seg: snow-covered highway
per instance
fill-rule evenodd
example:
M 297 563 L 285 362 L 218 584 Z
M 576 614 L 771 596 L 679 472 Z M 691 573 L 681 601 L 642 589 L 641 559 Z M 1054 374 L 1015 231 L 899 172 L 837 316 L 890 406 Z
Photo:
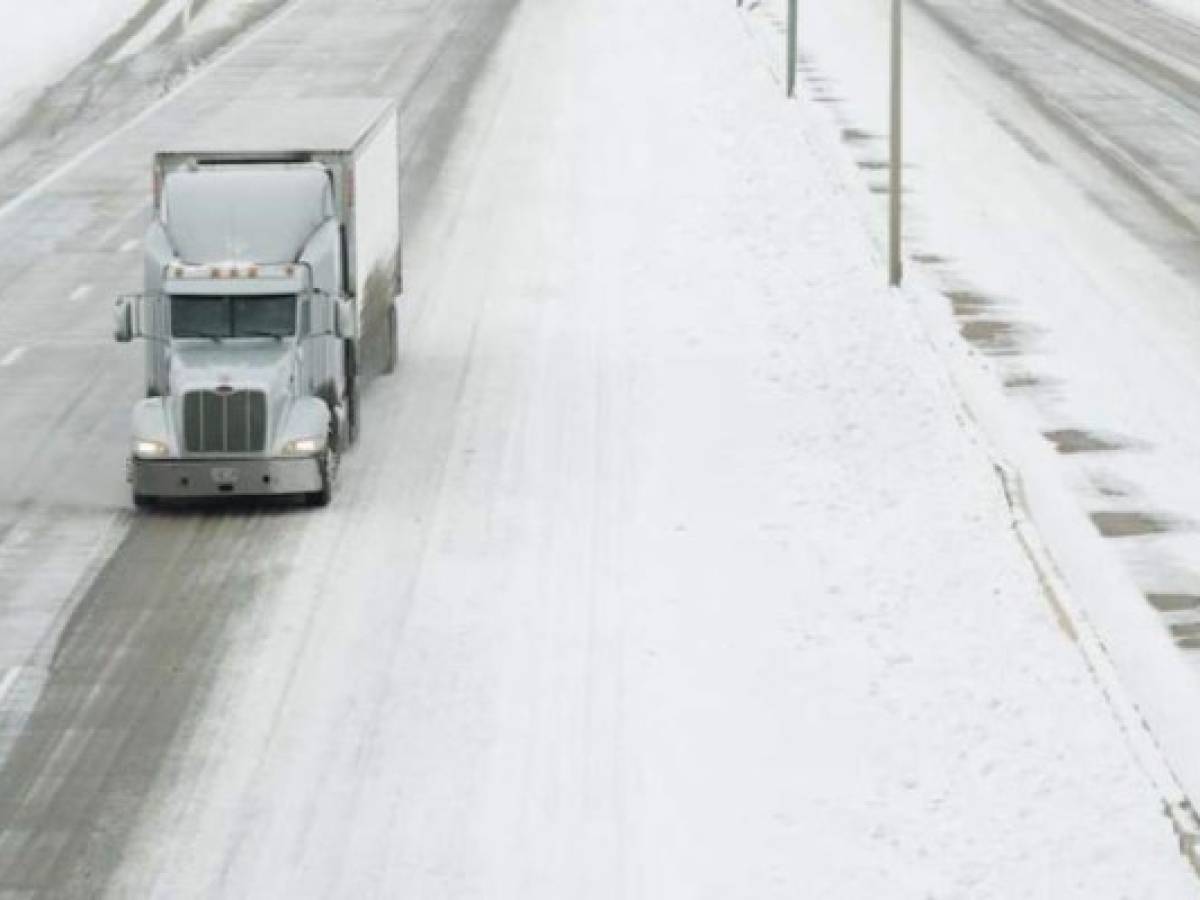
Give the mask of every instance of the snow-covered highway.
M 837 897 L 1189 897 L 1197 891 L 1152 779 L 1100 688 L 1019 538 L 988 442 L 961 404 L 910 303 L 881 288 L 878 261 L 826 122 L 814 104 L 783 104 L 732 2 L 296 0 L 239 48 L 65 173 L 0 216 L 0 550 L 0 896 L 560 898 Z M 406 286 L 402 368 L 367 391 L 364 442 L 345 458 L 335 504 L 316 514 L 290 506 L 184 509 L 132 516 L 121 479 L 128 404 L 138 388 L 138 355 L 108 343 L 109 297 L 136 287 L 149 155 L 173 130 L 236 99 L 350 94 L 397 96 L 405 134 Z

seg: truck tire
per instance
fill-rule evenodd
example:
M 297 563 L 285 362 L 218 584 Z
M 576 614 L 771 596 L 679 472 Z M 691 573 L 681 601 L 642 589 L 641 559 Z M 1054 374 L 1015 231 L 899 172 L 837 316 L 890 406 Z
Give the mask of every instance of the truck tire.
M 321 488 L 317 491 L 305 494 L 305 502 L 308 507 L 320 508 L 328 506 L 332 498 L 332 478 L 330 470 L 330 451 L 327 449 L 319 464 L 321 480 Z
M 347 445 L 355 445 L 359 439 L 361 431 L 360 416 L 361 400 L 357 376 L 350 383 L 346 399 L 347 437 Z
M 395 372 L 398 362 L 399 349 L 398 338 L 398 317 L 394 300 L 389 306 L 387 314 L 386 335 L 387 346 L 384 366 L 382 370 L 382 374 L 389 375 Z
M 344 349 L 345 357 L 344 367 L 346 383 L 346 388 L 344 401 L 347 425 L 345 447 L 353 446 L 357 441 L 360 431 L 360 395 L 358 379 L 358 349 L 352 341 L 346 341 Z
M 342 397 L 342 406 L 346 412 L 346 433 L 342 441 L 342 434 L 338 434 L 338 452 L 342 452 L 359 441 L 359 414 L 360 410 L 359 383 L 359 349 L 352 340 L 343 344 L 342 352 L 344 356 L 344 372 L 346 372 L 346 396 Z

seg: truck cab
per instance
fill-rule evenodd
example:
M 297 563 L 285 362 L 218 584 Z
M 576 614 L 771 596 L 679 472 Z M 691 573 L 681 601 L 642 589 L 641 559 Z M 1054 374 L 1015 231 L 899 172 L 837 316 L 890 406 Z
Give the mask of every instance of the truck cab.
M 354 315 L 346 301 L 313 287 L 307 266 L 231 264 L 217 267 L 174 266 L 164 279 L 162 294 L 128 299 L 118 307 L 117 338 L 141 334 L 154 349 L 156 375 L 146 397 L 134 407 L 130 473 L 135 504 L 142 505 L 160 497 L 296 493 L 321 506 L 329 501 L 339 453 L 350 443 L 349 405 L 335 386 L 345 381 L 339 366 L 339 345 L 353 338 Z

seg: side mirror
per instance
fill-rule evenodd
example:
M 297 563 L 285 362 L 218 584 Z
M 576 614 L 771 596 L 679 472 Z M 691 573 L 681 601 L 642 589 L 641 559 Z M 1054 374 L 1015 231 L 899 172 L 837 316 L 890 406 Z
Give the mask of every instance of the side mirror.
M 134 336 L 134 304 L 137 298 L 129 296 L 122 296 L 117 299 L 114 306 L 114 338 L 117 342 L 124 343 L 130 342 Z
M 353 339 L 357 337 L 357 317 L 355 307 L 351 301 L 342 299 L 336 301 L 335 314 L 335 326 L 337 337 L 344 339 Z

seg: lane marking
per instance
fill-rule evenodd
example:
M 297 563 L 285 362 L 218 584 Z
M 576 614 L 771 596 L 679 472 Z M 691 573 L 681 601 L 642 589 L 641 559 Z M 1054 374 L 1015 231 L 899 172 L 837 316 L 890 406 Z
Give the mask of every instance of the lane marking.
M 138 246 L 139 242 L 138 238 L 130 238 L 121 245 L 119 252 L 125 253 L 130 252 Z
M 11 689 L 15 683 L 21 671 L 21 667 L 15 667 L 8 670 L 2 679 L 0 677 L 0 704 L 2 704 L 6 695 Z
M 77 302 L 82 300 L 92 293 L 94 287 L 89 283 L 78 286 L 71 294 L 69 298 L 71 302 Z
M 5 217 L 45 191 L 117 139 L 129 132 L 190 89 L 213 72 L 221 68 L 268 29 L 289 17 L 308 0 L 290 0 L 258 22 L 227 47 L 218 51 L 212 59 L 186 78 L 173 90 L 135 116 L 23 191 L 0 206 L 0 219 Z
M 0 360 L 0 367 L 8 367 L 16 363 L 26 352 L 26 348 L 22 346 L 13 349 Z

